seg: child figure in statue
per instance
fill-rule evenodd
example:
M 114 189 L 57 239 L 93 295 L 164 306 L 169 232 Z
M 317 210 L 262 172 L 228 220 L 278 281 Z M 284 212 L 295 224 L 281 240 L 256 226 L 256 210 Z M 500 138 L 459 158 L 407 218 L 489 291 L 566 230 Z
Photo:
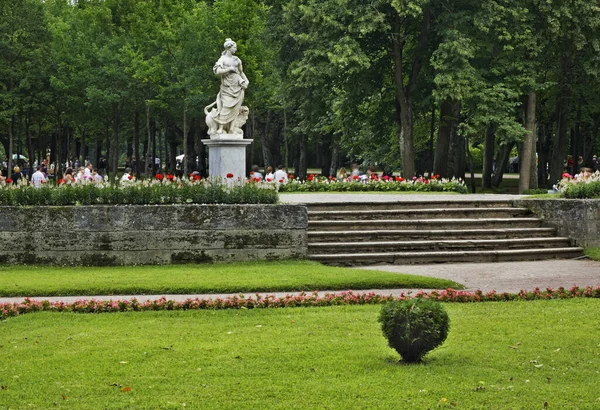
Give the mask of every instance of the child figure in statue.
M 224 50 L 221 56 L 214 66 L 212 71 L 221 78 L 221 86 L 215 102 L 205 108 L 207 126 L 209 126 L 209 134 L 228 134 L 232 133 L 235 121 L 240 114 L 244 97 L 245 90 L 248 86 L 249 82 L 243 71 L 242 63 L 240 59 L 234 55 L 237 50 L 237 46 L 235 42 L 228 37 L 224 44 Z M 208 110 L 216 105 L 211 111 Z

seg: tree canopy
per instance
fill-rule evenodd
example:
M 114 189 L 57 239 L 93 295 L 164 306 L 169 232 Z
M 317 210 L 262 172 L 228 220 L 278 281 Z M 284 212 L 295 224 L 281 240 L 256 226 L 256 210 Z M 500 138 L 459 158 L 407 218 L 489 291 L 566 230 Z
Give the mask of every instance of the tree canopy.
M 522 189 L 552 185 L 562 174 L 568 154 L 573 157 L 574 167 L 592 167 L 592 156 L 600 150 L 600 5 L 582 0 L 563 2 L 532 0 L 375 0 L 367 2 L 356 0 L 105 0 L 0 0 L 0 159 L 29 158 L 30 167 L 48 156 L 60 174 L 67 162 L 108 159 L 107 172 L 114 176 L 120 166 L 134 164 L 138 175 L 175 170 L 177 155 L 186 154 L 180 173 L 198 170 L 206 176 L 206 151 L 200 140 L 207 137 L 203 108 L 214 101 L 220 80 L 211 72 L 226 37 L 235 39 L 251 86 L 245 97 L 251 113 L 245 128 L 246 137 L 255 139 L 246 161 L 249 165 L 294 167 L 298 176 L 304 177 L 308 167 L 321 169 L 323 175 L 335 175 L 338 168 L 354 163 L 408 176 L 434 173 L 446 177 L 464 177 L 467 170 L 481 170 L 485 189 L 499 185 L 510 158 L 518 154 Z

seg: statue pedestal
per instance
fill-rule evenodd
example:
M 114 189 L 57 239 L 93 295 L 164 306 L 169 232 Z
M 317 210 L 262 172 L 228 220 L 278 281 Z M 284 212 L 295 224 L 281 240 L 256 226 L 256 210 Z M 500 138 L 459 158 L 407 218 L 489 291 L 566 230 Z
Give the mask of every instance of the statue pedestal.
M 239 134 L 219 134 L 211 135 L 211 139 L 204 139 L 200 141 L 209 148 L 208 153 L 209 160 L 208 171 L 210 177 L 221 177 L 223 181 L 227 178 L 227 174 L 232 174 L 235 181 L 239 178 L 246 179 L 246 147 L 253 142 L 253 139 L 243 139 L 243 135 Z

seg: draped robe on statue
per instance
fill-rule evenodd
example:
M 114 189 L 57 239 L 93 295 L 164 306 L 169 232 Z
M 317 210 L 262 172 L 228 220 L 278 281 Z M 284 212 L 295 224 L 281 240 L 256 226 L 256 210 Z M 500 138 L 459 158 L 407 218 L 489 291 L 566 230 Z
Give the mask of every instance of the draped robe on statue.
M 220 90 L 216 98 L 217 112 L 213 117 L 216 122 L 224 126 L 224 129 L 229 130 L 231 124 L 237 118 L 244 99 L 244 89 L 242 86 L 244 79 L 237 70 L 234 72 L 227 72 L 221 76 L 221 83 Z M 242 62 L 236 57 L 229 58 L 222 56 L 216 63 L 212 69 L 216 74 L 217 68 L 238 67 Z

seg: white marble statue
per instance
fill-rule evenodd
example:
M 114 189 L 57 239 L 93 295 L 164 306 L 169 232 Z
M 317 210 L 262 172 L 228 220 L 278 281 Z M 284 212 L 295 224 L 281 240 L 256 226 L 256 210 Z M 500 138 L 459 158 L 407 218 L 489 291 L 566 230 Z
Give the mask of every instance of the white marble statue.
M 224 44 L 224 50 L 221 56 L 214 66 L 213 71 L 216 75 L 221 77 L 221 86 L 215 102 L 205 107 L 206 121 L 209 128 L 208 135 L 223 134 L 242 134 L 241 127 L 246 121 L 249 112 L 247 106 L 242 106 L 245 90 L 248 86 L 249 82 L 243 71 L 242 63 L 240 59 L 234 55 L 237 50 L 237 46 L 235 42 L 228 37 Z

